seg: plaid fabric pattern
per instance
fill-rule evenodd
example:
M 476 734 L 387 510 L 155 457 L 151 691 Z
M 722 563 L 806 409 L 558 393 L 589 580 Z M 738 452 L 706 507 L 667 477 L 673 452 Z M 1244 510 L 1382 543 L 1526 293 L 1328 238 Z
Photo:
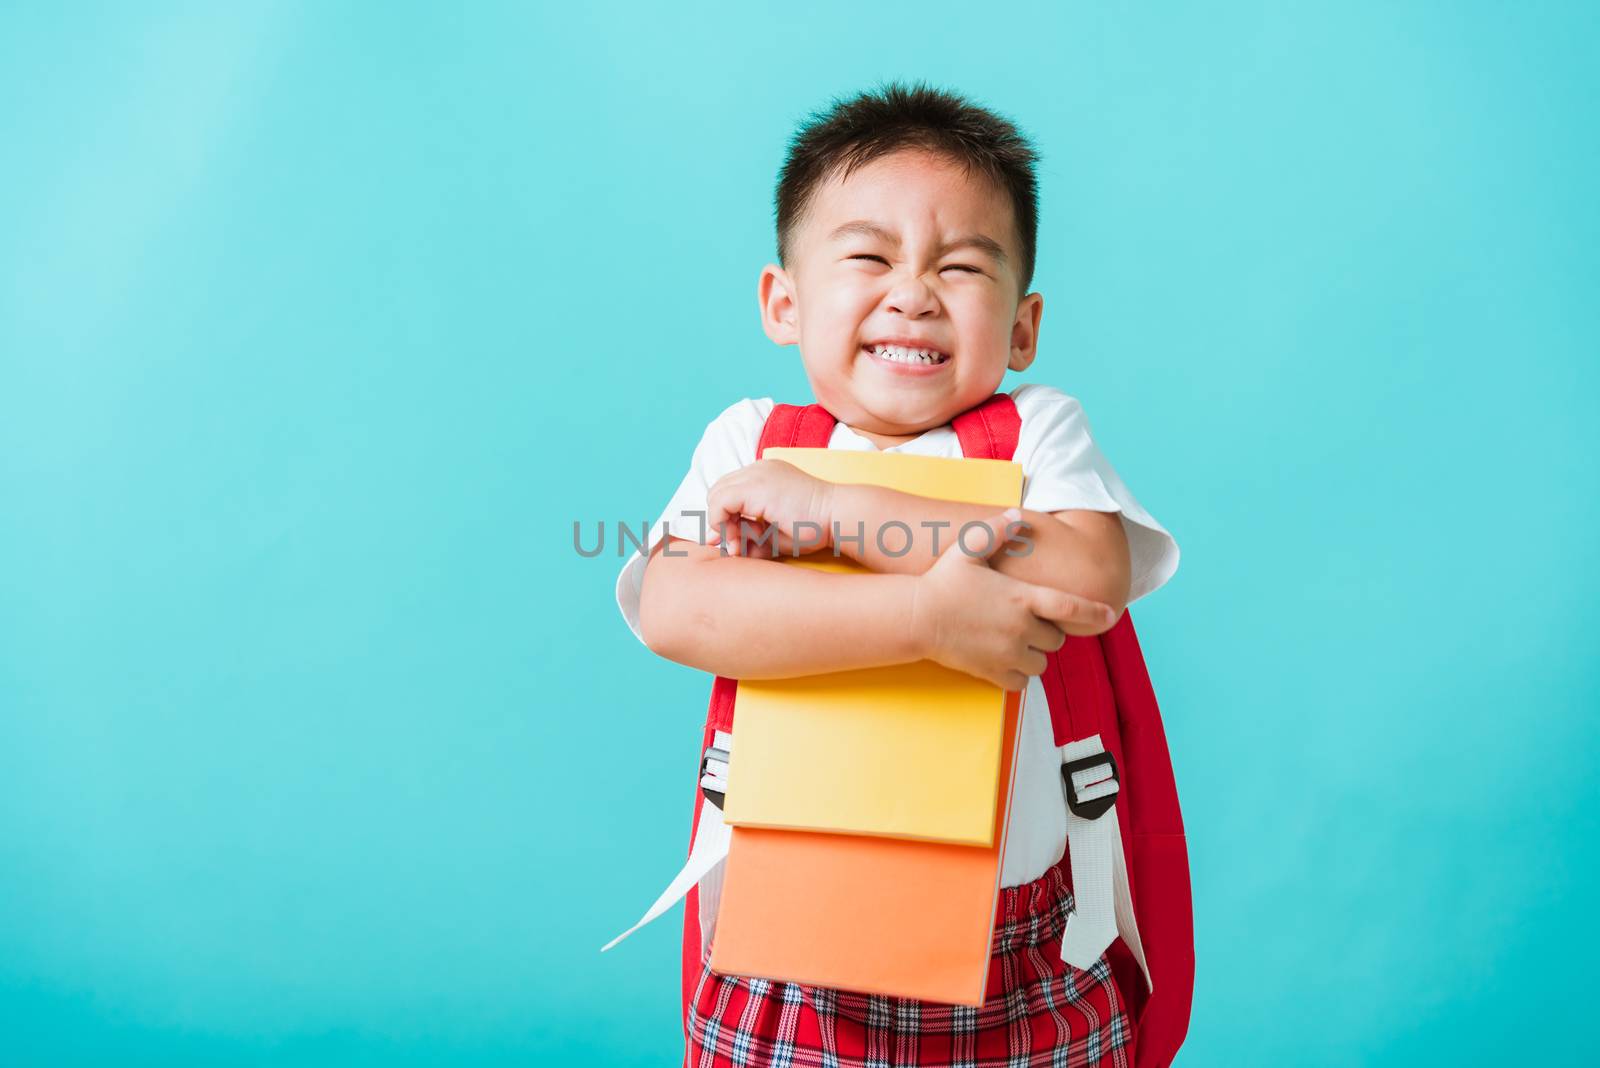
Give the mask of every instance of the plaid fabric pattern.
M 1034 882 L 1001 890 L 991 951 L 987 1002 L 980 1008 L 850 992 L 711 972 L 706 954 L 686 1019 L 686 1068 L 901 1068 L 906 1065 L 958 1068 L 1128 1068 L 1132 1063 L 1132 1028 L 1105 956 L 1084 972 L 1064 964 L 1059 957 L 1060 939 L 1072 902 L 1064 858 Z

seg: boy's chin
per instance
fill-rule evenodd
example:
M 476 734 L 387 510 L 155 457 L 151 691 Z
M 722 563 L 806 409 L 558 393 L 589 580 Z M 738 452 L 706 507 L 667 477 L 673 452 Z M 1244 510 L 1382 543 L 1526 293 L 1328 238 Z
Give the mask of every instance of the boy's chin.
M 918 398 L 883 396 L 863 398 L 858 407 L 862 414 L 859 422 L 853 422 L 858 428 L 889 436 L 903 436 L 916 434 L 945 425 L 963 409 L 954 401 L 948 398 Z

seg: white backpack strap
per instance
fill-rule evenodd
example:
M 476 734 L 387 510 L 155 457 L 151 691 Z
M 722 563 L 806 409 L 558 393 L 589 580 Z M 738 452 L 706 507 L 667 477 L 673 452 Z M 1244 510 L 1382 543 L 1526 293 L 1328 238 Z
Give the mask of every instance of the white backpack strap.
M 1059 747 L 1063 762 L 1061 771 L 1068 809 L 1067 820 L 1068 844 L 1075 909 L 1067 919 L 1061 955 L 1065 962 L 1082 971 L 1092 966 L 1119 934 L 1140 965 L 1149 991 L 1154 991 L 1133 911 L 1129 880 L 1115 802 L 1120 789 L 1117 765 L 1097 734 Z
M 709 942 L 711 925 L 707 920 L 714 922 L 721 889 L 721 863 L 727 855 L 732 831 L 724 822 L 720 805 L 725 794 L 727 755 L 731 750 L 731 735 L 718 731 L 702 762 L 702 789 L 705 793 L 687 862 L 638 922 L 601 948 L 601 952 L 608 950 L 659 916 L 685 896 L 691 887 L 701 883 L 700 914 L 702 938 L 702 955 Z M 713 766 L 720 762 L 720 770 Z

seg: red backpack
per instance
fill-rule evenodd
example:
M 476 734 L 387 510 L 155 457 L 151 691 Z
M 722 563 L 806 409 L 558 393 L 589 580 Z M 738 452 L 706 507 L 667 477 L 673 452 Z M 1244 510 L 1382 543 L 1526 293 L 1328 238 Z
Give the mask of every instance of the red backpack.
M 1191 895 L 1185 836 L 1170 758 L 1157 703 L 1129 613 L 1125 611 L 1113 628 L 1097 636 L 1068 636 L 1059 651 L 1049 654 L 1042 678 L 1057 746 L 1064 752 L 1063 777 L 1069 808 L 1069 833 L 1115 811 L 1125 865 L 1124 905 L 1130 905 L 1137 926 L 1117 925 L 1123 935 L 1105 949 L 1119 988 L 1129 1003 L 1135 1068 L 1169 1065 L 1187 1032 L 1192 997 L 1194 964 Z M 1020 419 L 1010 395 L 998 394 L 952 420 L 965 457 L 1011 460 L 1017 443 Z M 756 454 L 759 459 L 768 446 L 827 447 L 837 420 L 821 405 L 776 405 L 765 423 Z M 726 759 L 727 736 L 732 734 L 737 681 L 719 675 L 714 681 L 701 752 Z M 698 885 L 687 892 L 683 941 L 683 1017 L 700 974 L 703 946 Z M 696 788 L 691 836 L 698 827 L 706 790 Z M 1104 746 L 1089 744 L 1097 735 Z

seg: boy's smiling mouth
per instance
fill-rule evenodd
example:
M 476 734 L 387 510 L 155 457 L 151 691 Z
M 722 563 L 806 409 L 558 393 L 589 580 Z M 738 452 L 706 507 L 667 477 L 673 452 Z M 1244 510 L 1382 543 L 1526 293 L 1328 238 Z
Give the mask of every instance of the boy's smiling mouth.
M 866 343 L 861 349 L 876 362 L 894 371 L 905 373 L 931 373 L 950 363 L 950 355 L 943 350 L 924 342 L 917 342 L 910 339 L 887 339 Z

